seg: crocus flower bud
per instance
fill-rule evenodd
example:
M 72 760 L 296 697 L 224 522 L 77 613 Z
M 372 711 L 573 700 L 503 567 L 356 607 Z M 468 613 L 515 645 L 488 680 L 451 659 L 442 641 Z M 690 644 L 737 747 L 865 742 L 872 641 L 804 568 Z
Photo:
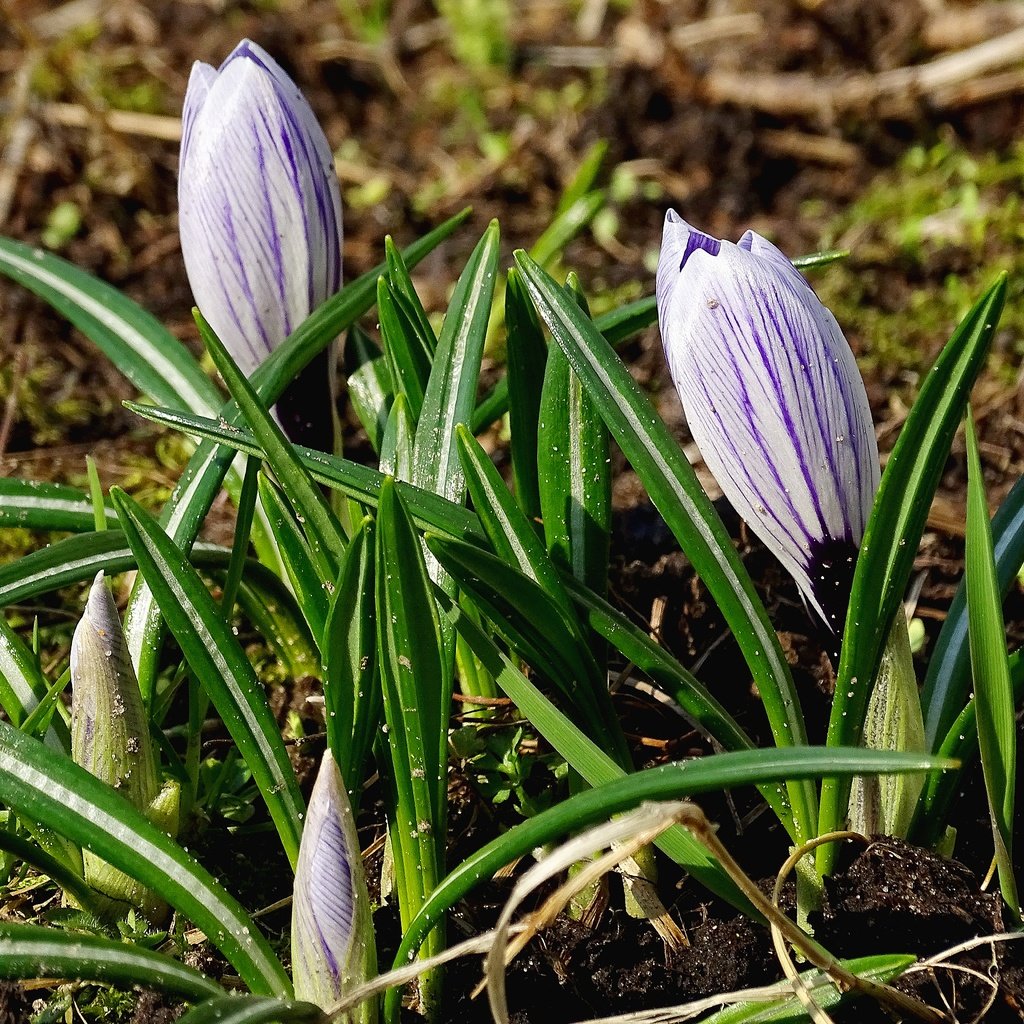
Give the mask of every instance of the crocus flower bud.
M 878 453 L 866 393 L 854 357 L 833 315 L 822 305 L 804 278 L 774 245 L 750 230 L 736 244 L 701 233 L 670 210 L 666 217 L 657 280 L 659 323 L 671 375 L 685 410 L 690 431 L 706 463 L 732 505 L 793 576 L 806 599 L 835 633 L 842 629 L 855 559 L 879 481 Z
M 100 571 L 94 580 L 83 616 L 75 630 L 71 651 L 72 706 L 71 715 L 72 756 L 76 763 L 116 789 L 155 824 L 174 836 L 178 827 L 179 787 L 173 782 L 161 788 L 144 705 L 116 608 Z M 84 859 L 86 882 L 115 904 L 126 904 L 140 909 L 151 921 L 158 922 L 166 911 L 166 904 L 145 887 L 85 850 Z
M 369 899 L 355 824 L 342 777 L 329 750 L 325 753 L 308 807 L 295 874 L 292 910 L 292 969 L 295 997 L 329 1009 L 351 990 L 376 974 L 376 957 Z M 376 1004 L 370 999 L 342 1018 L 346 1024 L 369 1024 L 376 1019 Z
M 319 305 L 341 285 L 341 202 L 331 149 L 307 101 L 277 63 L 258 45 L 243 39 L 218 70 L 199 61 L 194 64 L 185 99 L 179 174 L 180 236 L 185 265 L 197 306 L 247 376 Z M 333 351 L 312 362 L 279 402 L 275 411 L 291 439 L 323 448 L 332 436 Z

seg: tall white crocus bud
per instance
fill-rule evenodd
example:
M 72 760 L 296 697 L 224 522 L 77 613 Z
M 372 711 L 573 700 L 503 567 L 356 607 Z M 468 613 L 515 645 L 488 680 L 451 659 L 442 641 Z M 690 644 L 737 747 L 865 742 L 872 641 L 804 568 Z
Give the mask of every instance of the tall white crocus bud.
M 301 842 L 294 884 L 292 911 L 292 968 L 295 996 L 328 1010 L 352 989 L 376 974 L 376 957 L 369 899 L 355 824 L 342 778 L 329 749 L 324 756 L 309 804 Z M 377 1017 L 376 1002 L 370 999 L 342 1018 L 346 1024 L 371 1024 Z
M 184 103 L 178 191 L 181 245 L 188 277 L 197 306 L 247 376 L 318 306 L 340 288 L 342 276 L 342 203 L 331 150 L 310 106 L 291 79 L 261 47 L 244 39 L 218 69 L 198 61 L 193 67 Z M 333 349 L 312 362 L 276 406 L 277 415 L 290 438 L 320 448 L 329 447 L 333 434 Z
M 841 633 L 856 556 L 879 481 L 879 459 L 867 396 L 855 359 L 836 321 L 785 255 L 767 240 L 748 230 L 736 244 L 699 232 L 670 210 L 666 216 L 657 280 L 659 322 L 668 365 L 699 452 L 732 505 L 793 576 L 806 598 L 833 631 Z
M 129 656 L 117 610 L 101 572 L 97 574 L 89 594 L 85 612 L 74 633 L 71 651 L 72 708 L 71 713 L 72 756 L 76 763 L 116 789 L 155 824 L 173 836 L 177 834 L 180 788 L 175 781 L 161 787 L 146 714 L 137 679 Z M 91 887 L 117 904 L 135 907 L 156 924 L 165 916 L 167 905 L 154 893 L 86 850 L 84 854 L 85 878 Z
M 843 631 L 856 559 L 880 479 L 878 451 L 866 391 L 855 360 L 836 320 L 782 251 L 750 230 L 736 244 L 704 234 L 670 211 L 666 217 L 657 278 L 659 321 L 668 364 L 693 437 L 706 463 L 732 505 L 793 576 L 805 598 L 836 635 Z M 898 616 L 886 646 L 870 700 L 862 740 L 874 749 L 924 750 L 923 722 L 905 620 Z M 906 835 L 923 779 L 919 775 L 855 781 L 850 811 L 852 828 Z

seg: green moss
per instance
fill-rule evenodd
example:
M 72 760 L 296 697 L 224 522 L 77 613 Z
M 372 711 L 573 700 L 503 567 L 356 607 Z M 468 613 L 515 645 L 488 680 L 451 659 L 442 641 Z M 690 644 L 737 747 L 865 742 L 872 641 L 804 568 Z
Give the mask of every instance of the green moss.
M 510 37 L 512 17 L 511 5 L 505 0 L 438 0 L 437 8 L 449 24 L 448 41 L 453 54 L 466 69 L 480 74 L 494 68 L 503 68 L 509 63 L 512 51 Z
M 1008 301 L 989 367 L 998 375 L 1013 375 L 1024 346 L 1024 254 L 1020 192 L 1024 176 L 1024 144 L 1016 144 L 1007 153 L 973 156 L 946 140 L 931 147 L 913 147 L 897 167 L 880 175 L 857 202 L 832 222 L 823 234 L 822 248 L 850 248 L 851 258 L 815 276 L 815 289 L 862 352 L 865 367 L 888 379 L 917 374 L 928 366 L 964 314 L 1000 270 L 1010 274 Z M 809 204 L 804 213 L 813 216 L 815 207 Z
M 59 987 L 46 1004 L 31 1019 L 31 1024 L 54 1024 L 67 1020 L 98 1022 L 105 1024 L 127 1024 L 134 1019 L 135 1008 L 138 1003 L 138 993 L 118 989 L 87 984 Z
M 41 540 L 42 535 L 38 532 L 21 528 L 5 528 L 0 531 L 0 564 L 5 564 L 18 559 L 44 545 L 45 541 Z
M 76 203 L 68 201 L 63 201 L 54 206 L 48 215 L 46 225 L 42 234 L 41 239 L 45 246 L 54 250 L 60 250 L 80 231 L 82 224 L 82 211 Z
M 13 358 L 0 367 L 0 405 L 14 400 L 20 430 L 27 428 L 32 446 L 42 448 L 64 441 L 77 428 L 83 428 L 92 422 L 114 415 L 117 411 L 117 397 L 102 394 L 82 395 L 76 385 L 76 378 L 63 361 L 50 355 L 44 346 L 19 339 L 18 344 L 31 346 L 21 368 Z
M 98 19 L 87 22 L 68 33 L 50 47 L 33 70 L 32 87 L 35 94 L 46 99 L 79 102 L 91 107 L 150 113 L 166 113 L 172 107 L 165 84 L 143 67 L 136 59 L 126 59 L 121 51 L 108 51 L 95 43 L 102 38 L 102 23 Z

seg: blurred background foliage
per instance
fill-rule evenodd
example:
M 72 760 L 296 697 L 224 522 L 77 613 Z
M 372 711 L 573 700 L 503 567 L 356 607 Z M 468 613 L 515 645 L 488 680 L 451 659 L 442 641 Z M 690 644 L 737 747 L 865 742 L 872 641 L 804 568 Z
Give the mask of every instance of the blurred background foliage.
M 54 250 L 124 289 L 191 342 L 194 335 L 176 231 L 176 168 L 180 105 L 193 59 L 217 63 L 246 34 L 270 49 L 308 95 L 333 147 L 346 205 L 346 274 L 353 277 L 379 261 L 385 232 L 402 242 L 470 203 L 475 223 L 416 272 L 427 310 L 439 310 L 472 240 L 492 216 L 501 219 L 505 249 L 533 245 L 574 201 L 583 201 L 562 226 L 562 268 L 577 270 L 597 312 L 650 292 L 666 207 L 727 238 L 753 226 L 794 255 L 824 247 L 849 248 L 850 258 L 814 278 L 862 360 L 884 448 L 889 447 L 922 371 L 985 282 L 1005 268 L 1014 283 L 981 401 L 982 435 L 997 489 L 1019 473 L 1024 451 L 1017 383 L 1022 345 L 1020 188 L 1024 165 L 1020 134 L 1024 98 L 1024 4 L 940 0 L 669 0 L 69 0 L 8 0 L 0 31 L 0 230 Z M 80 446 L 95 447 L 103 478 L 157 502 L 184 452 L 119 408 L 131 390 L 67 325 L 6 282 L 0 287 L 0 451 L 10 472 L 67 478 L 81 472 Z M 640 381 L 661 397 L 662 412 L 686 438 L 653 330 L 627 352 Z M 958 464 L 948 483 L 955 501 L 964 479 Z

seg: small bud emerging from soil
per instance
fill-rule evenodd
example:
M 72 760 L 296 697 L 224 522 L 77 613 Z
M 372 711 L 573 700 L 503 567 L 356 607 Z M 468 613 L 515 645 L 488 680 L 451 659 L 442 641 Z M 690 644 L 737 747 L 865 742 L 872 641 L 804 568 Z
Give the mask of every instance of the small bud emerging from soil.
M 355 825 L 342 778 L 330 750 L 325 753 L 309 804 L 295 875 L 292 918 L 292 965 L 295 996 L 328 1009 L 354 987 L 374 976 L 377 967 L 369 900 Z M 369 1000 L 345 1017 L 346 1024 L 369 1024 L 376 1019 L 376 1005 Z
M 174 836 L 178 828 L 179 787 L 175 782 L 161 788 L 140 689 L 129 656 L 117 610 L 100 571 L 94 580 L 83 616 L 74 633 L 71 654 L 72 711 L 71 716 L 72 757 L 77 763 L 114 788 L 162 829 Z M 159 922 L 166 913 L 166 904 L 148 889 L 85 850 L 84 859 L 86 880 L 93 889 L 112 900 L 113 913 L 127 905 L 139 909 L 150 921 Z

